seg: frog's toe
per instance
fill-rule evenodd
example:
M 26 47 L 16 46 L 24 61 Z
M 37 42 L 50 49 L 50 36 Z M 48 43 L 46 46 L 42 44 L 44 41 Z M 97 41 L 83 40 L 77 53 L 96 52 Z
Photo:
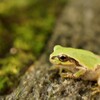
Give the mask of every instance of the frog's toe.
M 98 93 L 100 93 L 100 87 L 99 86 L 91 88 L 92 92 L 92 95 L 94 95 Z
M 73 74 L 71 73 L 67 73 L 69 72 L 65 73 L 60 73 L 60 76 L 63 78 L 73 78 Z

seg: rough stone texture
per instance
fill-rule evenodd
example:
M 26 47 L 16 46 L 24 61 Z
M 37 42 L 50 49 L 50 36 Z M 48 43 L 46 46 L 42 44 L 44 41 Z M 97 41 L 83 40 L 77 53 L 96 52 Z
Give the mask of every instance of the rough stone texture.
M 52 36 L 46 47 L 45 51 L 41 57 L 36 64 L 32 65 L 24 76 L 23 76 L 21 81 L 18 87 L 10 94 L 9 95 L 0 97 L 0 100 L 100 100 L 100 93 L 93 95 L 91 95 L 92 91 L 91 88 L 95 87 L 96 86 L 96 82 L 84 81 L 80 79 L 76 80 L 70 79 L 63 79 L 59 76 L 58 71 L 59 70 L 49 71 L 50 66 L 51 66 L 48 61 L 49 55 L 49 54 L 52 50 L 53 46 L 56 44 L 61 44 L 64 46 L 68 46 L 80 48 L 83 48 L 94 51 L 95 53 L 100 54 L 100 0 L 69 0 L 69 2 L 65 7 L 61 15 L 57 21 L 57 23 L 55 27 L 54 33 L 52 33 Z

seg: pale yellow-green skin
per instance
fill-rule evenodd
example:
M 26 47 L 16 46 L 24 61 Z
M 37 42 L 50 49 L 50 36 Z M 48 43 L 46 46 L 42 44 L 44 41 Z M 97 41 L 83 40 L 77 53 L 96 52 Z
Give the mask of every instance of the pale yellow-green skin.
M 60 65 L 61 67 L 64 66 L 64 68 L 68 69 L 73 70 L 74 74 L 72 75 L 75 75 L 79 78 L 81 78 L 85 80 L 95 80 L 97 81 L 99 86 L 100 86 L 100 57 L 93 53 L 87 50 L 79 49 L 65 47 L 59 46 L 61 45 L 56 45 L 54 48 L 54 50 L 52 54 L 50 56 L 50 62 L 57 66 L 58 64 L 58 66 Z M 74 67 L 77 67 L 74 63 L 69 61 L 63 62 L 62 62 L 56 57 L 54 56 L 58 56 L 63 54 L 66 55 L 71 58 L 75 60 L 79 63 L 80 66 L 78 66 L 79 68 L 78 72 L 76 71 Z M 52 57 L 55 57 L 53 60 Z

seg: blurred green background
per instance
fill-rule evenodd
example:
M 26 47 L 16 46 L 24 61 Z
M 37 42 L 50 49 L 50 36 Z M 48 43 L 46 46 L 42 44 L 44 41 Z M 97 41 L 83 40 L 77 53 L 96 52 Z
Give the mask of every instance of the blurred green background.
M 18 77 L 20 76 L 25 72 L 25 68 L 33 63 L 39 56 L 42 52 L 45 47 L 46 42 L 47 42 L 50 37 L 54 27 L 56 20 L 65 4 L 67 0 L 1 0 L 0 3 L 0 94 L 3 94 L 8 93 L 17 85 L 20 78 Z

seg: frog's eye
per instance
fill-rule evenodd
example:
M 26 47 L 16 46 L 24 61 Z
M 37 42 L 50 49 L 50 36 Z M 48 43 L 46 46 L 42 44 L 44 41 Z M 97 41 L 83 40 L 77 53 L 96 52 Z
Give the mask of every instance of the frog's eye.
M 64 55 L 59 55 L 58 58 L 61 62 L 65 62 L 69 60 L 68 56 L 67 56 L 63 54 Z

